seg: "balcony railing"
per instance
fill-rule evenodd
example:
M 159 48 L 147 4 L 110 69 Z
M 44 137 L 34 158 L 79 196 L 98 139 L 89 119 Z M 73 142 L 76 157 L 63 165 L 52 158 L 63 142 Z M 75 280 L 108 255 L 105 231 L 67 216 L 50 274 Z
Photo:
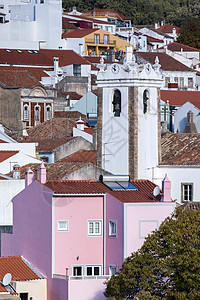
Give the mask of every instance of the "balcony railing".
M 110 275 L 106 275 L 92 276 L 69 276 L 58 274 L 53 274 L 53 278 L 68 280 L 89 280 L 104 279 L 102 280 L 110 279 L 111 276 Z
M 97 40 L 91 39 L 87 39 L 86 37 L 85 42 L 86 43 L 98 45 L 111 45 L 115 46 L 116 45 L 116 41 L 115 40 L 113 41 L 105 41 L 102 39 Z

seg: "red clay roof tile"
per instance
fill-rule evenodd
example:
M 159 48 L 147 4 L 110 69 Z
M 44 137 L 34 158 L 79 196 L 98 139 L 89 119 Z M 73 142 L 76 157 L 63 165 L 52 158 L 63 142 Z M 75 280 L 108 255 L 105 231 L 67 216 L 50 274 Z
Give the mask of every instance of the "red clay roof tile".
M 200 52 L 200 50 L 186 45 L 176 42 L 173 42 L 166 45 L 166 46 L 168 50 L 172 51 L 176 51 L 181 52 L 181 51 L 186 52 Z M 164 49 L 164 47 L 160 47 L 162 48 L 158 48 L 160 49 Z
M 96 155 L 97 155 L 95 150 L 81 150 L 77 152 L 60 160 L 60 162 L 90 162 L 96 165 Z
M 18 151 L 8 151 L 10 150 L 6 151 L 0 150 L 0 163 L 13 156 L 17 154 L 18 153 L 20 152 Z
M 155 198 L 152 193 L 154 189 L 156 185 L 148 180 L 135 180 L 130 182 L 139 189 L 137 190 L 112 190 L 110 189 L 102 183 L 97 181 L 86 181 L 82 180 L 78 181 L 73 180 L 73 181 L 68 180 L 64 181 L 54 181 L 49 181 L 44 185 L 49 188 L 56 194 L 104 194 L 108 193 L 119 200 L 120 202 L 127 203 L 150 202 L 157 202 L 161 199 L 159 197 Z
M 186 91 L 174 90 L 176 91 L 168 90 L 161 90 L 161 97 L 160 95 L 161 100 L 165 101 L 166 103 L 168 99 L 170 105 L 173 106 L 181 106 L 187 102 L 188 101 L 190 102 L 198 108 L 200 109 L 200 91 Z
M 170 24 L 165 24 L 161 26 L 156 30 L 163 32 L 164 33 L 173 33 L 173 28 L 175 28 L 177 33 L 180 33 L 178 32 L 182 29 L 181 28 Z
M 42 276 L 40 277 L 35 273 L 33 269 L 29 266 L 25 259 L 24 259 L 20 256 L 14 256 L 12 257 L 0 257 L 0 281 L 2 281 L 5 274 L 10 273 L 12 276 L 12 281 L 23 281 L 34 280 L 43 278 Z
M 165 53 L 155 52 L 137 52 L 136 55 L 152 64 L 154 64 L 156 57 L 158 57 L 160 65 L 162 70 L 173 71 L 191 71 L 191 72 L 195 71 L 191 69 Z

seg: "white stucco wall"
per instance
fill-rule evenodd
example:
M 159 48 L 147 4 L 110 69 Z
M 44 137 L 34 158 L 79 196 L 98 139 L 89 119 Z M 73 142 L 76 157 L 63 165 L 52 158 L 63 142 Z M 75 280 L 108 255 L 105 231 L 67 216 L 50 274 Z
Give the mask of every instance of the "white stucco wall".
M 25 188 L 25 181 L 24 179 L 22 180 L 0 180 L 0 226 L 4 225 L 13 225 L 13 210 L 12 201 L 11 203 L 12 198 Z
M 193 120 L 194 122 L 198 133 L 200 133 L 200 114 L 199 116 L 200 110 L 191 103 L 190 102 L 186 102 L 185 104 L 180 107 L 176 112 L 175 110 L 174 119 L 174 132 L 177 132 L 177 128 L 179 133 L 184 133 L 185 128 L 187 120 L 187 114 L 190 110 L 192 111 L 194 116 Z

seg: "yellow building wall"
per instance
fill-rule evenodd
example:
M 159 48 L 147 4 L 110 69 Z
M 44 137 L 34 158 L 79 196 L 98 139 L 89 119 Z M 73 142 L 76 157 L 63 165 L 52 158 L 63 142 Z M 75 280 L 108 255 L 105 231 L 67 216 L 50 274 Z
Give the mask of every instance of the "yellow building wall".
M 18 294 L 23 293 L 28 293 L 28 298 L 29 300 L 31 296 L 33 299 L 34 300 L 47 300 L 47 280 L 45 279 L 37 279 L 39 280 L 34 280 L 23 282 L 17 281 L 16 284 L 16 291 Z
M 93 49 L 96 51 L 96 55 L 100 55 L 101 53 L 99 52 L 103 50 L 101 49 L 105 49 L 105 52 L 111 49 L 114 49 L 115 53 L 117 51 L 124 51 L 125 53 L 126 47 L 127 46 L 130 44 L 125 41 L 108 32 L 101 29 L 99 29 L 85 36 L 85 55 L 89 55 L 92 53 L 88 53 L 88 48 Z M 95 35 L 99 35 L 99 44 L 95 43 Z M 105 44 L 104 41 L 104 36 L 107 35 L 108 37 L 108 44 Z

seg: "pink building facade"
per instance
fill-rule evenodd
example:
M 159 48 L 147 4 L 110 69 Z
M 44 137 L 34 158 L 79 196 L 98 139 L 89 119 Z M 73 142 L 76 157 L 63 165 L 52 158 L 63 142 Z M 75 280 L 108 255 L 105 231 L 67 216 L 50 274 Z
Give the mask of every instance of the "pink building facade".
M 2 238 L 2 255 L 7 256 L 22 255 L 48 279 L 48 300 L 74 300 L 78 299 L 83 300 L 93 299 L 98 300 L 105 299 L 103 293 L 105 288 L 104 283 L 109 276 L 120 270 L 124 259 L 132 252 L 138 249 L 142 244 L 146 235 L 157 228 L 162 221 L 173 212 L 176 204 L 167 200 L 161 203 L 161 197 L 153 197 L 152 192 L 155 185 L 147 180 L 133 181 L 137 190 L 121 190 L 111 189 L 102 182 L 92 181 L 46 181 L 43 169 L 42 171 L 44 176 L 40 177 L 42 183 L 34 181 L 28 185 L 23 191 L 13 198 L 14 214 L 14 223 L 13 234 L 4 234 Z

